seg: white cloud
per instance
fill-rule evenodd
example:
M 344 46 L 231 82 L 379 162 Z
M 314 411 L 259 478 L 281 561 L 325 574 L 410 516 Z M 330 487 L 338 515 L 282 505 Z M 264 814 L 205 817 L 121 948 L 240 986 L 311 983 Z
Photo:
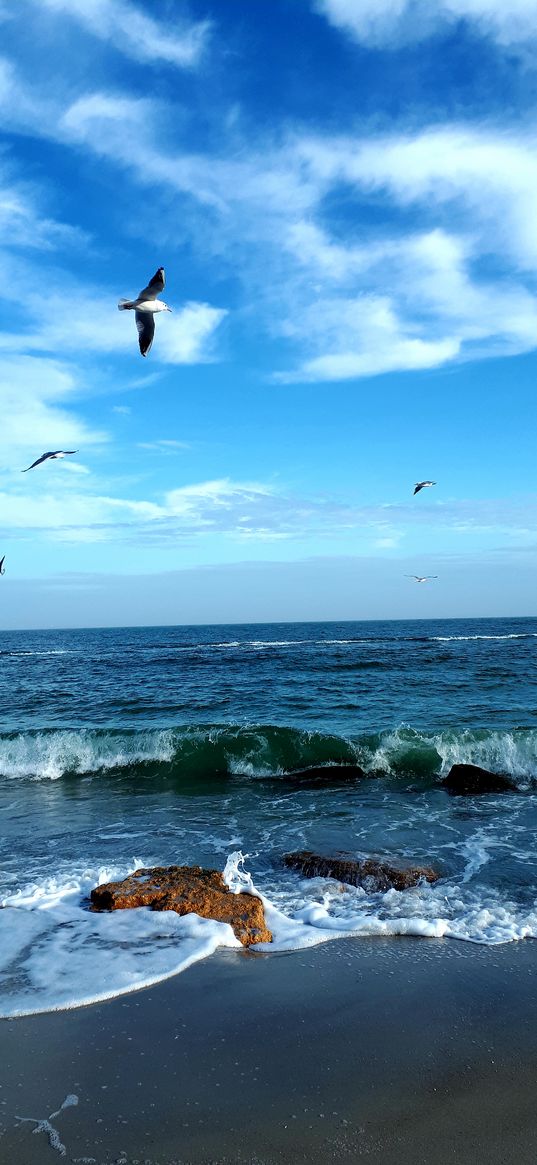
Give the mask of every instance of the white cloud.
M 270 487 L 257 483 L 237 483 L 225 478 L 177 488 L 167 493 L 165 501 L 168 512 L 174 516 L 185 516 L 194 517 L 202 524 L 213 524 L 216 511 L 234 511 L 237 505 L 243 508 L 275 496 Z
M 473 234 L 477 234 L 483 251 L 507 252 L 521 266 L 535 268 L 537 261 L 537 228 L 534 211 L 534 193 L 537 181 L 536 131 L 529 127 L 522 133 L 483 129 L 471 126 L 446 125 L 410 135 L 389 135 L 366 138 L 351 137 L 303 140 L 299 146 L 300 153 L 319 183 L 329 189 L 338 182 L 348 182 L 363 191 L 391 196 L 400 207 L 421 206 L 430 213 L 447 211 L 453 221 L 457 213 L 466 215 Z
M 48 476 L 38 490 L 30 480 L 0 492 L 0 528 L 4 533 L 16 531 L 19 538 L 30 536 L 60 542 L 141 543 L 145 546 L 176 547 L 178 540 L 208 539 L 238 546 L 243 543 L 285 541 L 304 546 L 324 541 L 352 542 L 353 553 L 364 553 L 374 548 L 392 552 L 415 530 L 434 539 L 440 529 L 451 532 L 452 539 L 506 536 L 534 541 L 537 534 L 537 498 L 482 500 L 474 499 L 416 505 L 408 503 L 360 505 L 323 496 L 300 497 L 262 482 L 242 482 L 227 478 L 181 486 L 152 499 L 116 497 L 106 493 L 63 488 L 57 476 Z
M 243 281 L 242 326 L 260 322 L 266 332 L 290 342 L 289 371 L 279 379 L 306 380 L 361 377 L 389 371 L 438 367 L 447 361 L 525 352 L 537 345 L 537 219 L 534 213 L 534 192 L 537 187 L 537 131 L 517 132 L 450 124 L 411 134 L 325 136 L 295 135 L 265 149 L 246 143 L 241 152 L 194 154 L 162 143 L 161 118 L 171 113 L 152 99 L 102 93 L 85 94 L 43 119 L 38 105 L 12 73 L 4 103 L 5 117 L 23 116 L 34 133 L 52 133 L 65 144 L 90 150 L 132 175 L 140 188 L 150 187 L 156 210 L 164 191 L 170 231 L 174 220 L 166 188 L 175 191 L 182 224 L 185 208 L 203 207 L 200 219 L 188 218 L 200 253 Z M 136 351 L 129 322 L 107 304 L 96 303 L 97 289 L 59 288 L 51 293 L 52 314 L 43 326 L 40 297 L 27 301 L 37 325 L 2 341 L 4 346 L 34 350 Z M 158 322 L 152 362 L 189 363 L 213 359 L 212 340 L 227 311 L 206 303 L 190 303 Z M 327 211 L 327 201 L 344 185 L 349 199 L 376 201 L 379 220 L 356 237 L 346 237 Z M 428 224 L 423 230 L 394 229 L 399 212 Z
M 234 162 L 160 152 L 152 142 L 148 147 L 129 136 L 130 108 L 123 136 L 113 107 L 112 125 L 100 126 L 98 150 L 116 158 L 118 153 L 144 184 L 164 182 L 212 206 L 221 254 L 227 245 L 241 264 L 243 278 L 269 327 L 307 349 L 289 379 L 340 379 L 397 370 L 435 367 L 453 359 L 479 354 L 526 351 L 535 346 L 537 310 L 533 287 L 525 287 L 521 277 L 537 263 L 537 228 L 533 207 L 537 176 L 534 138 L 452 125 L 412 135 L 387 137 L 297 138 L 261 156 L 254 154 Z M 355 187 L 357 197 L 377 195 L 380 207 L 412 208 L 437 217 L 437 227 L 417 235 L 365 238 L 358 244 L 331 236 L 326 220 L 319 222 L 325 197 L 342 183 Z M 517 269 L 516 278 L 483 281 L 475 270 L 481 256 L 490 254 L 491 238 L 504 266 L 507 259 Z M 93 103 L 89 99 L 82 118 L 80 104 L 74 121 L 90 145 Z M 170 331 L 164 340 L 164 352 L 173 360 Z M 211 230 L 211 218 L 203 222 L 206 234 Z
M 44 216 L 38 207 L 32 191 L 21 184 L 9 183 L 5 178 L 0 185 L 0 245 L 7 247 L 19 247 L 42 250 L 51 250 L 61 247 L 79 246 L 86 243 L 88 236 L 81 229 Z
M 156 439 L 158 440 L 143 442 L 137 442 L 137 447 L 151 451 L 156 451 L 163 454 L 172 455 L 182 451 L 189 450 L 192 446 L 187 442 L 171 439 Z
M 188 23 L 185 19 L 176 19 L 173 24 L 156 19 L 128 0 L 32 0 L 41 10 L 45 8 L 61 17 L 75 20 L 88 32 L 101 40 L 109 42 L 126 55 L 142 62 L 162 61 L 185 69 L 197 65 L 204 50 L 210 29 L 209 22 Z
M 341 380 L 378 374 L 398 370 L 416 370 L 438 366 L 457 356 L 460 344 L 453 338 L 423 340 L 399 319 L 389 297 L 363 297 L 353 299 L 323 299 L 308 311 L 300 322 L 300 331 L 315 337 L 315 345 L 326 349 L 322 354 L 305 361 L 297 372 L 279 374 L 277 378 L 282 381 L 299 380 Z
M 133 313 L 120 313 L 117 309 L 117 298 L 111 290 L 107 297 L 101 288 L 78 287 L 73 281 L 67 289 L 64 280 L 60 278 L 61 290 L 50 286 L 46 298 L 46 312 L 43 311 L 43 293 L 41 289 L 25 293 L 24 311 L 30 325 L 26 331 L 0 332 L 0 350 L 18 352 L 57 352 L 78 354 L 82 352 L 109 353 L 129 351 L 135 356 L 139 347 Z M 213 359 L 212 341 L 214 332 L 227 314 L 226 310 L 201 303 L 188 303 L 157 320 L 155 340 L 150 359 L 169 364 L 191 364 Z M 0 289 L 0 301 L 11 295 L 10 287 L 5 283 Z
M 516 46 L 537 41 L 537 0 L 513 0 L 508 6 L 501 0 L 314 0 L 314 9 L 329 20 L 331 24 L 361 43 L 370 47 L 389 48 L 424 39 L 438 32 L 449 31 L 457 21 L 465 20 L 475 32 L 492 39 L 502 46 Z
M 176 364 L 189 364 L 211 360 L 211 348 L 210 343 L 215 331 L 226 316 L 227 310 L 212 307 L 208 304 L 200 303 L 187 303 L 179 313 L 168 316 L 159 336 L 160 358 L 169 363 Z
M 16 470 L 24 468 L 24 461 L 33 460 L 48 448 L 77 448 L 106 440 L 105 434 L 90 428 L 69 408 L 78 386 L 74 375 L 68 367 L 58 361 L 28 356 L 14 356 L 2 360 L 0 375 L 0 413 L 2 417 L 2 464 Z

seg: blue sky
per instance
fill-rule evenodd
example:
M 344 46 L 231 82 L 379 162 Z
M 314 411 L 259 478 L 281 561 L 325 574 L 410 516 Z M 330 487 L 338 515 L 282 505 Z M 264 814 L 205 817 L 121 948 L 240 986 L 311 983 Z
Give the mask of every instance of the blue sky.
M 22 0 L 15 6 L 1 3 L 0 112 L 4 134 L 0 157 L 1 365 L 0 552 L 7 555 L 0 618 L 4 627 L 294 619 L 530 614 L 535 612 L 537 505 L 535 440 L 537 357 L 537 0 L 373 0 L 165 0 L 154 6 L 127 0 Z M 132 315 L 116 311 L 118 298 L 135 294 L 162 263 L 167 271 L 166 300 L 174 311 L 157 318 L 155 344 L 146 360 L 140 358 Z M 19 473 L 46 449 L 78 448 L 78 456 Z M 438 574 L 436 582 L 417 588 L 404 574 Z M 412 497 L 414 481 L 431 477 L 438 486 Z

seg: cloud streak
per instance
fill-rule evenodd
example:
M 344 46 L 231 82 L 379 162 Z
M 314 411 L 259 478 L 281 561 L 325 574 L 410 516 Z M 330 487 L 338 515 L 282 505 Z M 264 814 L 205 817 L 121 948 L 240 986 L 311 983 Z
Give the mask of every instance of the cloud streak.
M 323 136 L 290 131 L 269 142 L 249 139 L 198 152 L 185 148 L 185 112 L 154 98 L 138 98 L 127 92 L 82 92 L 67 99 L 37 93 L 7 65 L 0 76 L 0 105 L 11 124 L 33 134 L 51 136 L 68 148 L 95 154 L 151 192 L 156 208 L 163 199 L 169 232 L 187 216 L 200 256 L 219 259 L 219 269 L 241 282 L 241 300 L 236 313 L 244 330 L 254 325 L 281 345 L 275 380 L 288 383 L 357 379 L 391 372 L 428 370 L 455 361 L 528 352 L 537 347 L 537 230 L 534 212 L 537 128 L 520 131 L 449 123 L 411 133 L 349 132 Z M 50 312 L 42 323 L 42 292 L 27 296 L 30 325 L 0 339 L 5 350 L 111 352 L 134 349 L 136 341 L 123 318 L 99 303 L 103 291 L 73 284 L 65 291 L 57 280 L 50 293 Z M 159 327 L 152 359 L 170 364 L 205 362 L 216 358 L 215 340 L 230 308 L 205 302 L 189 302 Z M 358 208 L 364 198 L 375 203 L 376 220 L 357 237 L 329 206 L 343 189 Z M 325 15 L 359 12 L 365 21 L 369 7 L 325 2 Z M 387 19 L 407 14 L 405 0 L 374 8 Z M 172 142 L 169 127 L 176 111 L 181 128 Z M 171 209 L 170 190 L 177 198 Z
M 508 7 L 500 0 L 433 0 L 368 0 L 313 0 L 314 11 L 326 17 L 331 24 L 357 42 L 371 48 L 397 48 L 413 42 L 419 42 L 438 34 L 449 33 L 459 21 L 464 21 L 478 35 L 489 38 L 502 47 L 509 48 L 535 42 L 537 38 L 537 5 L 535 0 L 514 0 Z
M 412 533 L 446 531 L 460 544 L 480 536 L 506 536 L 514 540 L 534 541 L 537 535 L 537 498 L 483 500 L 473 499 L 416 505 L 410 502 L 366 505 L 325 495 L 301 495 L 266 482 L 239 481 L 227 477 L 182 485 L 150 497 L 119 497 L 104 493 L 87 481 L 84 493 L 68 474 L 62 483 L 48 475 L 37 493 L 30 480 L 0 493 L 0 529 L 5 534 L 16 533 L 18 537 L 38 535 L 48 541 L 71 543 L 84 542 L 143 543 L 144 547 L 176 548 L 178 540 L 188 543 L 201 540 L 239 547 L 244 543 L 260 545 L 282 540 L 298 546 L 315 545 L 320 541 L 352 546 L 353 553 L 368 553 L 375 549 L 400 553 Z
M 122 53 L 140 62 L 161 62 L 181 68 L 191 68 L 197 66 L 206 47 L 211 25 L 208 21 L 193 23 L 181 18 L 169 24 L 155 20 L 137 5 L 124 0 L 30 0 L 34 4 L 60 18 L 76 21 L 83 30 L 98 39 L 109 43 Z

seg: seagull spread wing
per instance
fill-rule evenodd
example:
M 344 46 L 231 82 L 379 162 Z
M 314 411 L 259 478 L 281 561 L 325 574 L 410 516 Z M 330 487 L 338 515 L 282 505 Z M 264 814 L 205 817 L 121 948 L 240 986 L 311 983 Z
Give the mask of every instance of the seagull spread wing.
M 45 453 L 33 463 L 28 467 L 21 472 L 27 472 L 42 463 L 49 458 L 55 454 L 50 451 Z
M 135 311 L 135 318 L 139 336 L 139 344 L 141 355 L 145 357 L 150 349 L 154 338 L 155 326 L 154 315 L 150 312 L 141 312 Z
M 165 284 L 165 275 L 164 268 L 160 267 L 152 278 L 148 285 L 140 291 L 138 298 L 140 301 L 154 299 L 163 291 Z
M 4 564 L 5 560 L 5 556 L 3 556 L 0 560 L 0 574 L 4 574 L 5 572 Z

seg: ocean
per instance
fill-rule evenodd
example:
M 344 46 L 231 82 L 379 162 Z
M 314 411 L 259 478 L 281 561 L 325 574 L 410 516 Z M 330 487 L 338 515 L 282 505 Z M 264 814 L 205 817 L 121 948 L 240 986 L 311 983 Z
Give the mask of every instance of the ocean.
M 254 888 L 263 897 L 276 951 L 295 949 L 345 936 L 355 944 L 364 935 L 414 935 L 418 939 L 473 942 L 491 946 L 537 936 L 537 619 L 519 619 L 310 623 L 16 632 L 1 634 L 0 822 L 0 1017 L 71 1007 L 119 995 L 172 976 L 222 946 L 238 946 L 231 930 L 222 923 L 143 910 L 98 915 L 88 911 L 88 893 L 97 883 L 123 877 L 140 865 L 197 864 L 226 870 L 230 884 Z M 307 880 L 281 864 L 285 851 L 307 848 L 327 855 L 339 851 L 437 866 L 441 880 L 404 891 L 369 892 L 323 879 Z M 465 760 L 515 777 L 516 792 L 453 798 L 439 784 L 452 765 Z M 330 765 L 354 761 L 373 776 L 348 782 L 331 779 Z M 324 780 L 295 781 L 292 770 L 327 765 Z

